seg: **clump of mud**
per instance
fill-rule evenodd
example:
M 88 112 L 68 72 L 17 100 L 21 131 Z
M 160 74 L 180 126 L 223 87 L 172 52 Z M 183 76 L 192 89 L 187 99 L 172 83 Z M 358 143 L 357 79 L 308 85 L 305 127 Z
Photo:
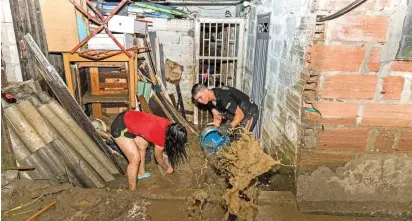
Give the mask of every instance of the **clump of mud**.
M 238 221 L 253 221 L 257 213 L 257 198 L 258 190 L 255 183 L 251 182 L 260 175 L 266 172 L 272 167 L 281 162 L 275 160 L 263 152 L 259 145 L 259 142 L 252 138 L 251 134 L 243 134 L 241 138 L 237 141 L 232 142 L 230 146 L 222 148 L 218 153 L 214 163 L 216 168 L 220 171 L 220 174 L 229 180 L 230 186 L 223 195 L 223 199 L 227 206 L 227 211 L 225 217 L 226 221 L 231 216 L 236 216 Z

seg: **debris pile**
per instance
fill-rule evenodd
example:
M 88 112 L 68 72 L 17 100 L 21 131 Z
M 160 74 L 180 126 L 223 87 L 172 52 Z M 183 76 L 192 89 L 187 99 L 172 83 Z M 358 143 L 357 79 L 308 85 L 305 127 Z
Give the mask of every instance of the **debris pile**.
M 79 187 L 96 187 L 100 188 L 106 186 L 106 182 L 114 180 L 114 174 L 118 174 L 119 172 L 115 165 L 76 122 L 72 117 L 56 100 L 52 98 L 45 92 L 41 90 L 37 82 L 31 81 L 9 86 L 3 90 L 13 95 L 18 102 L 14 104 L 7 103 L 3 99 L 4 114 L 10 134 L 12 149 L 20 166 L 31 166 L 35 169 L 26 172 L 29 177 L 33 179 L 41 179 L 48 180 L 55 183 L 69 183 Z
M 216 168 L 220 171 L 221 175 L 228 179 L 230 186 L 223 195 L 223 198 L 227 206 L 227 211 L 225 216 L 225 220 L 228 220 L 229 216 L 236 216 L 238 221 L 253 221 L 257 213 L 257 198 L 258 190 L 255 182 L 253 182 L 257 176 L 261 175 L 266 172 L 272 167 L 281 162 L 275 160 L 263 152 L 259 145 L 259 142 L 252 138 L 251 134 L 243 134 L 240 140 L 231 143 L 230 147 L 224 147 L 218 152 L 215 164 Z

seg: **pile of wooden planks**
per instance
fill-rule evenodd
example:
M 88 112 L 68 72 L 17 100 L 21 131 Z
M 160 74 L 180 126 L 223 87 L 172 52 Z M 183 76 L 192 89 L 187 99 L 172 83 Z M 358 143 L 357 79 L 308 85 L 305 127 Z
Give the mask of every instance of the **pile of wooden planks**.
M 142 111 L 146 112 L 153 113 L 160 116 L 167 117 L 170 121 L 175 122 L 181 123 L 190 132 L 198 136 L 201 135 L 199 131 L 191 122 L 187 121 L 185 115 L 185 111 L 183 105 L 183 101 L 181 97 L 180 88 L 178 84 L 177 85 L 179 98 L 179 102 L 181 109 L 181 113 L 177 110 L 173 104 L 173 100 L 169 95 L 166 90 L 165 84 L 166 82 L 164 71 L 164 69 L 160 63 L 165 63 L 161 59 L 157 58 L 155 63 L 155 54 L 158 58 L 162 53 L 157 49 L 161 48 L 155 45 L 157 41 L 151 38 L 151 46 L 146 38 L 143 46 L 150 47 L 154 50 L 139 54 L 139 60 L 138 73 L 141 80 L 148 82 L 152 84 L 152 94 L 150 102 L 145 101 L 144 97 L 138 97 L 141 107 Z M 161 110 L 151 110 L 151 108 L 158 108 L 159 106 Z

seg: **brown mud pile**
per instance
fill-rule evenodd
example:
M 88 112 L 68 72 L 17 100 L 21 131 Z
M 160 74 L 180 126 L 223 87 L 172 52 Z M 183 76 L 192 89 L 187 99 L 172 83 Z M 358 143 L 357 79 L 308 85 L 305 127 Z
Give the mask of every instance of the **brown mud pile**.
M 280 161 L 276 161 L 272 158 L 263 152 L 259 145 L 259 142 L 252 138 L 251 134 L 243 134 L 240 140 L 231 143 L 230 147 L 224 147 L 217 155 L 215 166 L 220 172 L 222 176 L 226 177 L 232 187 L 227 189 L 223 196 L 223 198 L 227 206 L 227 211 L 225 217 L 226 221 L 232 215 L 236 216 L 238 221 L 253 221 L 257 213 L 257 198 L 258 190 L 256 184 L 252 182 L 257 177 L 267 171 L 276 164 L 280 164 Z

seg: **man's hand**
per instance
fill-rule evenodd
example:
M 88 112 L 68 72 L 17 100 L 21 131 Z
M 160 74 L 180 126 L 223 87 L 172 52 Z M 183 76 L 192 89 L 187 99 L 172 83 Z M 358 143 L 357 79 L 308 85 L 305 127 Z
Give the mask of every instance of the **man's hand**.
M 231 124 L 223 124 L 225 125 L 221 125 L 218 129 L 218 131 L 221 135 L 226 136 L 230 134 L 231 133 L 232 133 L 233 128 Z

